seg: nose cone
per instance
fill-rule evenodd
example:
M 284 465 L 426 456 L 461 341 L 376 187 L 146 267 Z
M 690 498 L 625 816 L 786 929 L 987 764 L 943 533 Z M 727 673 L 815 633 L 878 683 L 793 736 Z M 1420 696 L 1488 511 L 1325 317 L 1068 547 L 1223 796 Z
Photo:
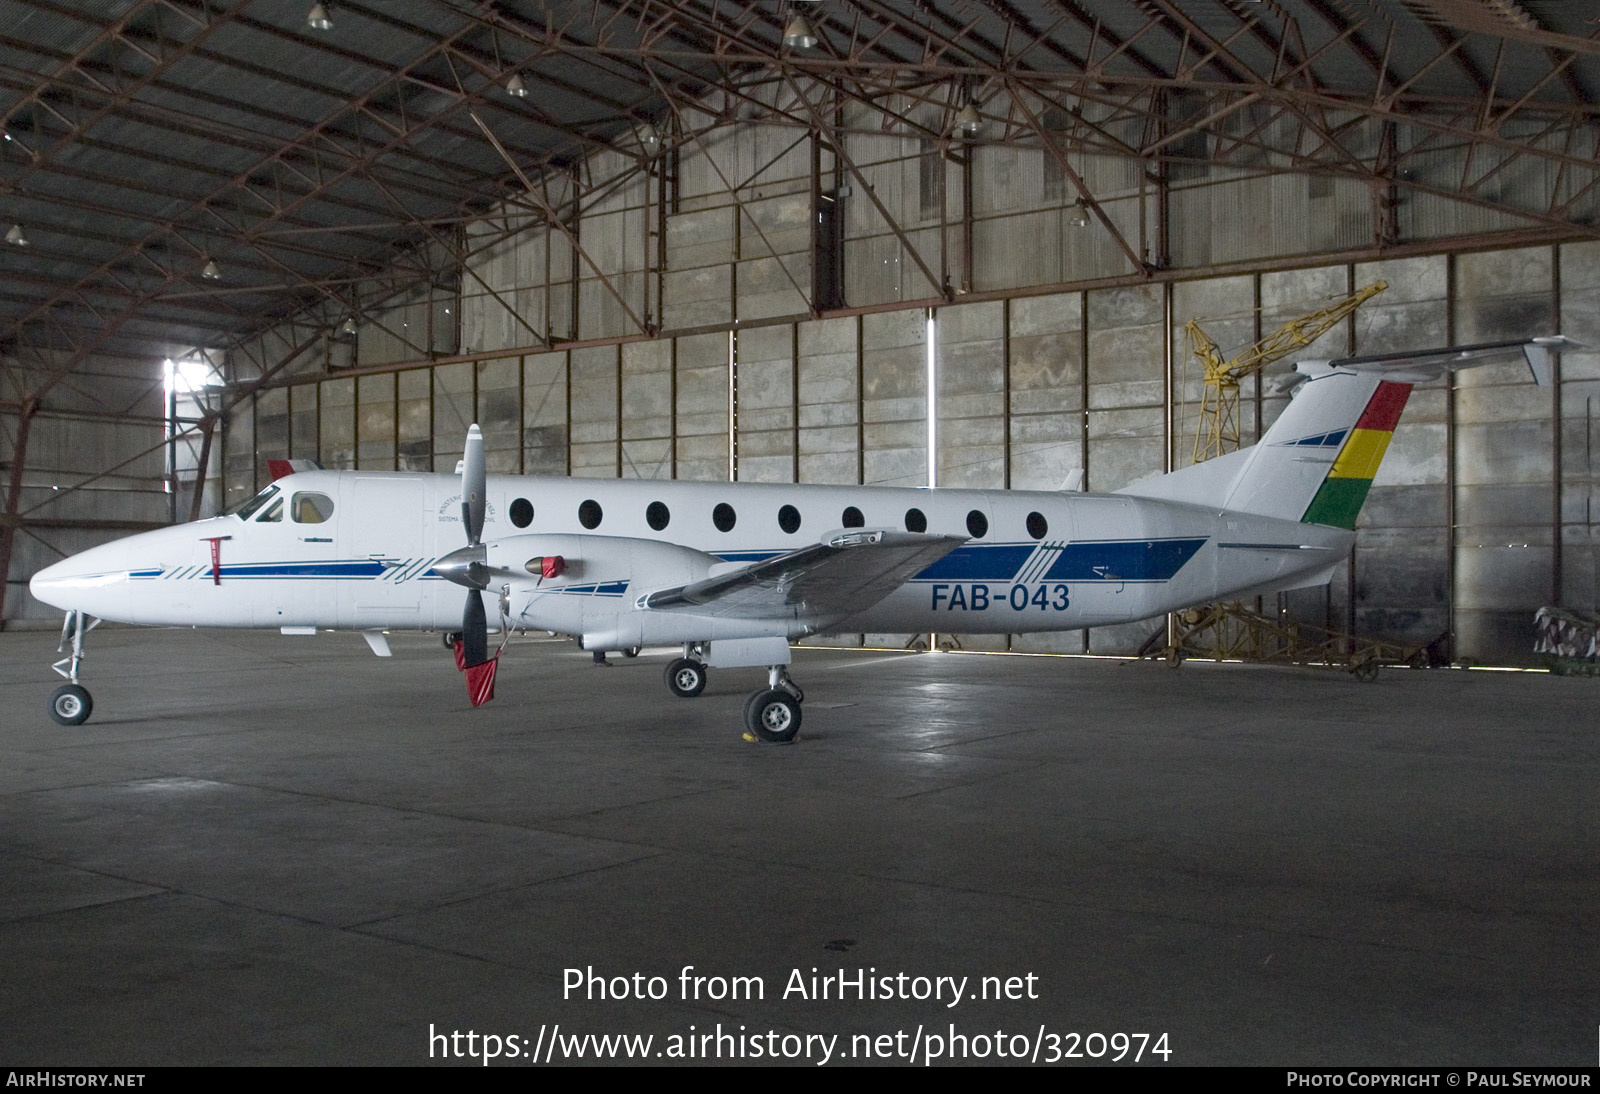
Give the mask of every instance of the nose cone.
M 103 618 L 124 619 L 131 571 L 118 548 L 123 541 L 117 541 L 65 559 L 35 574 L 29 582 L 30 593 L 42 602 L 64 610 L 81 610 Z
M 137 623 L 132 612 L 132 586 L 157 578 L 168 566 L 187 562 L 189 551 L 178 551 L 191 536 L 174 537 L 175 529 L 161 529 L 104 544 L 63 560 L 36 573 L 29 582 L 30 593 L 40 601 L 63 610 L 79 610 L 106 619 Z
M 35 573 L 29 582 L 29 590 L 34 597 L 42 602 L 64 610 L 70 610 L 64 598 L 74 576 L 75 568 L 74 559 L 69 558 Z

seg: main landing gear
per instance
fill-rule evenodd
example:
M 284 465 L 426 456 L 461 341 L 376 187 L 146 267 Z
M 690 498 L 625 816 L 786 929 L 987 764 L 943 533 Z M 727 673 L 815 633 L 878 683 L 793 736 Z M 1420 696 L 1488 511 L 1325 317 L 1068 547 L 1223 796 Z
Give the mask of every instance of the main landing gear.
M 665 678 L 668 689 L 676 696 L 682 698 L 693 698 L 701 694 L 706 684 L 708 671 L 707 666 L 701 661 L 683 656 L 674 660 L 666 667 Z
M 71 646 L 68 656 L 53 664 L 51 668 L 70 682 L 56 689 L 49 702 L 49 712 L 52 719 L 59 725 L 80 725 L 86 722 L 92 713 L 93 705 L 91 694 L 79 684 L 79 670 L 84 654 L 85 635 L 101 622 L 97 619 L 90 622 L 84 612 L 71 611 L 66 614 L 60 643 L 57 652 L 64 652 Z
M 752 694 L 743 706 L 748 739 L 769 743 L 789 743 L 797 736 L 802 720 L 801 705 L 805 696 L 803 690 L 789 678 L 785 664 L 768 666 L 769 678 L 768 687 Z M 702 659 L 703 652 L 699 644 L 685 643 L 683 655 L 670 662 L 665 671 L 665 682 L 672 694 L 681 698 L 693 698 L 701 694 L 706 686 L 709 669 Z
M 788 743 L 793 741 L 798 733 L 802 719 L 801 705 L 805 694 L 788 676 L 785 666 L 769 666 L 769 687 L 755 693 L 744 704 L 744 719 L 749 733 L 756 740 L 767 743 Z

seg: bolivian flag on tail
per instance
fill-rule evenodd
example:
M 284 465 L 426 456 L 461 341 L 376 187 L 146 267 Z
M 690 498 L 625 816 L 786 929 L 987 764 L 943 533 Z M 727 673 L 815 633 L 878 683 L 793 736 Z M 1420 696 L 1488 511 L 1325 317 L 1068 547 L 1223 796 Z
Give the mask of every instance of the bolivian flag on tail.
M 1382 381 L 1378 385 L 1301 520 L 1305 523 L 1315 523 L 1353 530 L 1357 518 L 1411 391 L 1412 384 Z

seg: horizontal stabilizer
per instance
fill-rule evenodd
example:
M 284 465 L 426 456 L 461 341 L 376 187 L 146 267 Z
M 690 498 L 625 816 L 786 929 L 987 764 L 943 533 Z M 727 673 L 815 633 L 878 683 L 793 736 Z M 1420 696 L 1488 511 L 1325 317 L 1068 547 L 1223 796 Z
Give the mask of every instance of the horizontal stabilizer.
M 851 530 L 829 533 L 819 543 L 676 588 L 657 591 L 643 598 L 642 607 L 726 618 L 829 620 L 863 610 L 888 595 L 917 573 L 967 542 L 965 538 L 884 530 Z
M 1327 361 L 1325 366 L 1359 372 L 1381 371 L 1385 378 L 1394 382 L 1415 383 L 1436 379 L 1446 373 L 1488 364 L 1525 361 L 1536 384 L 1547 387 L 1552 381 L 1551 352 L 1566 349 L 1581 349 L 1584 345 L 1564 336 L 1557 335 L 1424 350 L 1352 357 Z M 1319 366 L 1322 362 L 1303 362 L 1308 366 Z M 1295 370 L 1305 373 L 1309 371 L 1297 365 Z

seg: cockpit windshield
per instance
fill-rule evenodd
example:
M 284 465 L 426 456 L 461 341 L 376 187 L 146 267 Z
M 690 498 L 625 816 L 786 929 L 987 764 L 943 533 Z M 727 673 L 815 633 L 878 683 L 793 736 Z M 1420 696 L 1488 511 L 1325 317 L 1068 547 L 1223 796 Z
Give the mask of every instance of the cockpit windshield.
M 245 521 L 250 520 L 253 515 L 277 495 L 280 491 L 278 485 L 268 485 L 263 490 L 232 509 L 226 515 L 236 516 Z

